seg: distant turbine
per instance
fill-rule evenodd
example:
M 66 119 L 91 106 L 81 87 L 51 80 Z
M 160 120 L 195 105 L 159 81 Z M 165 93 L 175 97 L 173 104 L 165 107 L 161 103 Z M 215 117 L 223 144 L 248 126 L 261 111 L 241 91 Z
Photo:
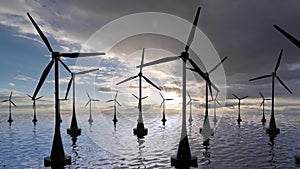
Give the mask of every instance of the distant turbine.
M 118 94 L 118 90 L 115 95 L 114 99 L 112 99 L 105 102 L 114 102 L 114 117 L 112 121 L 113 121 L 115 128 L 116 126 L 116 122 L 117 124 L 118 120 L 116 116 L 118 115 L 116 115 L 117 113 L 117 107 L 116 109 L 117 103 L 120 107 L 122 105 L 118 102 L 117 98 Z
M 293 43 L 299 48 L 300 48 L 300 41 L 298 40 L 290 34 L 282 29 L 278 26 L 274 24 L 273 27 L 279 31 L 281 33 Z
M 66 57 L 73 58 L 90 56 L 103 55 L 106 53 L 64 53 L 54 52 L 48 40 L 44 34 L 29 13 L 27 13 L 28 16 L 38 33 L 47 47 L 50 52 L 51 52 L 52 58 L 50 62 L 45 69 L 40 79 L 35 91 L 33 95 L 33 99 L 35 99 L 38 93 L 51 69 L 54 63 L 55 67 L 55 118 L 55 131 L 52 146 L 51 155 L 47 157 L 44 158 L 44 165 L 45 167 L 56 166 L 63 166 L 71 164 L 71 157 L 66 155 L 65 155 L 60 132 L 60 125 L 59 121 L 60 121 L 59 99 L 59 67 L 58 62 L 62 62 L 59 57 Z
M 4 102 L 8 102 L 9 104 L 9 117 L 8 122 L 11 127 L 11 125 L 12 121 L 13 123 L 11 112 L 11 104 L 12 104 L 16 107 L 15 103 L 12 101 L 12 95 L 13 91 L 11 91 L 9 98 L 6 100 L 1 101 Z
M 280 64 L 281 58 L 283 51 L 283 49 L 281 49 L 277 62 L 277 63 L 274 70 L 271 74 L 262 76 L 248 80 L 251 81 L 252 81 L 269 77 L 272 77 L 272 101 L 271 116 L 269 126 L 270 127 L 266 129 L 266 132 L 272 135 L 275 135 L 279 133 L 280 131 L 280 129 L 276 127 L 275 117 L 274 112 L 274 79 L 276 78 L 280 83 L 288 92 L 292 94 L 291 90 L 290 90 L 276 74 Z
M 89 96 L 88 92 L 86 92 L 87 95 L 89 100 L 88 101 L 84 107 L 86 107 L 89 103 L 90 111 L 90 112 L 88 121 L 91 125 L 93 121 L 92 116 L 91 109 L 92 105 L 92 101 L 101 101 L 97 99 L 91 99 L 90 94 Z
M 162 90 L 147 78 L 143 75 L 142 71 L 144 60 L 144 47 L 143 49 L 141 62 L 140 71 L 138 74 L 138 75 L 128 78 L 116 84 L 117 85 L 118 85 L 125 82 L 136 78 L 139 77 L 139 112 L 138 122 L 137 127 L 133 129 L 134 136 L 135 135 L 137 135 L 138 138 L 142 138 L 146 135 L 148 134 L 148 129 L 144 127 L 142 112 L 142 77 L 150 84 L 159 90 Z
M 192 117 L 192 102 L 195 101 L 201 101 L 197 99 L 192 99 L 189 93 L 190 92 L 187 92 L 189 99 L 188 103 L 186 104 L 189 105 L 190 105 L 190 115 L 189 119 L 190 125 L 193 120 Z
M 67 129 L 67 133 L 71 136 L 73 137 L 77 137 L 77 136 L 81 135 L 81 129 L 79 128 L 78 127 L 76 116 L 76 110 L 75 112 L 76 107 L 75 102 L 76 96 L 75 98 L 76 93 L 75 90 L 76 86 L 75 83 L 76 79 L 75 79 L 77 75 L 79 75 L 89 73 L 100 69 L 94 69 L 78 72 L 73 72 L 69 69 L 67 65 L 65 65 L 62 61 L 63 65 L 71 75 L 71 78 L 69 82 L 67 87 L 67 91 L 65 97 L 65 99 L 67 99 L 70 88 L 73 83 L 73 110 L 71 123 L 70 128 Z
M 219 92 L 217 92 L 215 98 L 214 98 L 211 100 L 209 101 L 214 102 L 214 117 L 213 121 L 216 126 L 217 120 L 218 122 L 216 115 L 216 103 L 220 105 L 221 106 L 220 102 L 217 100 L 217 99 Z
M 161 95 L 162 101 L 160 107 L 160 108 L 163 107 L 163 117 L 161 121 L 163 122 L 163 125 L 165 125 L 165 123 L 167 120 L 165 117 L 165 101 L 172 100 L 174 99 L 168 99 L 164 98 L 164 97 L 159 91 L 160 97 Z
M 264 108 L 264 104 L 266 100 L 272 100 L 270 99 L 266 99 L 260 91 L 259 93 L 262 98 L 262 103 L 261 101 L 260 108 L 262 105 L 263 110 L 262 108 L 263 112 L 263 115 L 261 121 L 263 125 L 264 125 L 266 121 L 265 117 Z
M 30 99 L 31 97 L 32 102 L 33 100 L 33 104 L 34 116 L 32 121 L 34 124 L 35 126 L 36 124 L 37 120 L 38 121 L 36 117 L 36 100 L 38 100 L 42 98 L 44 96 L 41 96 L 37 98 L 34 99 L 33 97 L 28 94 L 27 95 Z
M 240 114 L 240 104 L 241 100 L 242 100 L 248 97 L 249 96 L 245 96 L 241 98 L 237 96 L 235 94 L 231 94 L 237 99 L 238 99 L 239 103 L 238 101 L 238 117 L 237 121 L 239 125 L 242 120 Z
M 206 75 L 190 57 L 189 59 L 189 55 L 188 51 L 192 42 L 194 38 L 196 28 L 200 12 L 200 7 L 199 7 L 196 14 L 191 31 L 190 33 L 185 47 L 185 51 L 182 52 L 180 56 L 167 57 L 154 61 L 144 64 L 143 66 L 147 66 L 154 65 L 166 62 L 174 61 L 175 60 L 182 59 L 182 93 L 182 125 L 181 136 L 178 149 L 177 155 L 171 157 L 171 166 L 179 167 L 180 168 L 184 167 L 185 168 L 192 166 L 192 167 L 196 167 L 198 166 L 197 161 L 197 157 L 191 155 L 188 138 L 187 134 L 186 123 L 186 64 L 187 60 L 188 60 L 195 71 L 204 79 L 209 82 L 209 86 L 213 85 L 212 84 Z M 137 67 L 141 67 L 142 66 L 137 66 Z

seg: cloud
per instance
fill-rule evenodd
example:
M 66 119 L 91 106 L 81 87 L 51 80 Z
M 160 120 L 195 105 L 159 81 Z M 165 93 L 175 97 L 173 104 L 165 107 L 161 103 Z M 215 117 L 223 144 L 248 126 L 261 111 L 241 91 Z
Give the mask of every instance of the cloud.
M 11 86 L 15 86 L 15 83 L 11 82 L 9 82 L 8 85 Z

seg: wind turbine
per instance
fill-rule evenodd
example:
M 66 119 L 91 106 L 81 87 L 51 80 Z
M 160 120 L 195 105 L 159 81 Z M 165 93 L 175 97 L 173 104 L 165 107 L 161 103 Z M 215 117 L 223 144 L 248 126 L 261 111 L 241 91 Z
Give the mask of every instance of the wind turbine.
M 271 74 L 257 77 L 249 80 L 250 81 L 252 81 L 269 77 L 272 77 L 272 102 L 271 115 L 270 119 L 269 128 L 266 129 L 266 132 L 272 135 L 275 135 L 279 133 L 280 131 L 280 129 L 276 127 L 275 117 L 274 112 L 274 79 L 276 78 L 280 83 L 288 92 L 292 94 L 291 90 L 290 90 L 276 74 L 280 64 L 281 58 L 283 51 L 283 49 L 281 49 L 276 65 L 274 70 Z
M 192 102 L 195 101 L 201 101 L 197 99 L 192 99 L 189 93 L 190 92 L 187 92 L 189 99 L 188 103 L 186 104 L 189 105 L 190 105 L 190 115 L 189 119 L 190 125 L 193 120 L 192 117 Z
M 261 121 L 263 125 L 264 125 L 266 121 L 265 117 L 264 108 L 264 104 L 266 100 L 272 100 L 270 99 L 266 99 L 260 91 L 259 93 L 262 98 L 262 103 L 261 101 L 260 108 L 262 105 L 263 109 L 263 115 Z
M 138 105 L 139 111 L 139 115 L 138 120 L 137 127 L 133 129 L 133 132 L 135 136 L 136 134 L 138 138 L 142 138 L 146 135 L 148 134 L 148 129 L 144 127 L 142 112 L 142 78 L 144 78 L 144 80 L 159 90 L 162 90 L 152 82 L 146 77 L 143 75 L 142 71 L 144 60 L 144 51 L 145 53 L 144 47 L 142 53 L 141 66 L 138 68 L 140 68 L 140 72 L 136 75 L 128 78 L 116 84 L 117 85 L 118 85 L 125 82 L 136 78 L 139 77 L 139 98 L 138 96 L 139 102 L 139 107 Z
M 164 97 L 159 91 L 160 97 L 161 95 L 162 101 L 160 107 L 160 108 L 163 107 L 163 117 L 161 121 L 163 122 L 163 125 L 165 125 L 165 123 L 167 120 L 165 117 L 165 101 L 172 100 L 174 99 L 168 99 L 164 98 Z
M 206 81 L 206 99 L 205 103 L 206 101 L 205 112 L 205 116 L 203 124 L 203 129 L 205 125 L 208 130 L 208 132 L 210 132 L 213 130 L 211 130 L 209 121 L 208 116 L 208 88 L 210 91 L 211 96 L 212 100 L 213 98 L 212 90 L 210 85 L 213 85 L 217 92 L 219 92 L 219 91 L 210 81 L 210 74 L 218 68 L 227 58 L 226 56 L 225 58 L 224 58 L 216 65 L 209 71 L 205 73 L 206 77 L 207 77 L 208 81 Z M 195 69 L 191 68 L 190 69 L 190 70 L 195 71 Z M 201 134 L 202 130 L 200 127 L 200 132 Z M 210 133 L 208 133 L 206 133 L 208 134 Z
M 16 107 L 15 103 L 12 101 L 12 95 L 13 91 L 11 91 L 9 98 L 6 100 L 1 101 L 4 102 L 8 102 L 9 104 L 9 117 L 8 122 L 11 127 L 11 125 L 12 121 L 13 123 L 11 112 L 11 104 Z
M 249 96 L 245 96 L 241 98 L 234 94 L 232 94 L 237 100 L 238 98 L 238 117 L 237 121 L 239 125 L 242 120 L 240 114 L 240 106 L 241 100 L 245 99 Z
M 192 42 L 194 38 L 196 28 L 200 12 L 200 7 L 199 7 L 196 14 L 191 31 L 188 38 L 185 48 L 185 49 L 179 56 L 167 57 L 138 66 L 137 67 L 154 65 L 166 62 L 174 61 L 175 60 L 182 59 L 182 73 L 183 71 L 182 78 L 182 112 L 182 123 L 181 138 L 179 144 L 177 155 L 171 157 L 171 166 L 180 167 L 184 167 L 186 168 L 192 166 L 198 166 L 197 162 L 197 158 L 195 156 L 191 156 L 187 134 L 186 123 L 186 64 L 187 60 L 188 60 L 195 71 L 204 79 L 209 82 L 209 87 L 214 86 L 206 75 L 190 57 L 189 59 L 189 55 L 188 51 Z
M 44 96 L 37 97 L 39 98 L 34 98 L 28 94 L 26 95 L 30 98 L 32 98 L 30 99 L 34 102 L 33 103 L 34 117 L 32 121 L 34 124 L 35 126 L 36 124 L 37 120 L 38 121 L 36 117 L 36 100 L 38 100 L 42 98 Z
M 216 103 L 221 106 L 221 105 L 220 103 L 217 99 L 219 92 L 217 92 L 215 98 L 211 98 L 213 99 L 209 101 L 215 102 L 214 103 L 214 117 L 213 121 L 216 125 L 217 122 L 216 111 Z
M 29 13 L 27 13 L 28 16 L 35 28 L 50 52 L 51 52 L 52 58 L 50 62 L 44 70 L 35 91 L 32 97 L 35 99 L 38 93 L 51 69 L 54 63 L 55 70 L 54 75 L 55 73 L 55 100 L 54 98 L 55 104 L 55 129 L 53 141 L 52 146 L 51 155 L 47 157 L 44 158 L 44 166 L 48 167 L 53 166 L 62 166 L 71 164 L 71 157 L 66 155 L 65 155 L 60 132 L 60 118 L 59 95 L 59 67 L 58 63 L 61 62 L 60 57 L 76 58 L 90 56 L 103 55 L 106 53 L 62 53 L 54 51 L 53 51 L 51 46 L 48 40 L 44 34 Z
M 118 120 L 116 116 L 118 115 L 116 115 L 117 113 L 117 107 L 116 109 L 117 103 L 120 107 L 122 105 L 117 101 L 118 91 L 117 91 L 115 95 L 114 99 L 108 100 L 105 102 L 114 102 L 114 117 L 112 121 L 113 121 L 115 128 L 116 126 L 116 122 L 117 124 Z
M 77 136 L 81 135 L 81 129 L 79 128 L 78 127 L 76 116 L 76 113 L 75 108 L 76 110 L 75 101 L 75 93 L 76 95 L 75 89 L 76 85 L 75 84 L 76 79 L 75 79 L 77 75 L 79 75 L 89 73 L 100 69 L 94 69 L 78 72 L 73 72 L 69 69 L 67 65 L 66 65 L 62 62 L 64 66 L 71 75 L 71 78 L 69 82 L 67 87 L 67 91 L 65 97 L 66 100 L 68 96 L 68 95 L 71 85 L 73 85 L 73 110 L 71 124 L 69 129 L 67 129 L 67 133 L 71 136 L 73 137 L 77 137 Z
M 101 101 L 97 99 L 91 99 L 90 94 L 89 96 L 88 92 L 86 92 L 87 95 L 89 100 L 88 101 L 85 106 L 86 107 L 89 103 L 90 111 L 90 112 L 88 121 L 91 125 L 93 121 L 91 112 L 92 102 L 93 101 Z
M 290 34 L 289 33 L 285 31 L 281 28 L 275 24 L 272 26 L 279 31 L 281 33 L 293 43 L 299 48 L 300 48 L 300 41 L 298 40 Z

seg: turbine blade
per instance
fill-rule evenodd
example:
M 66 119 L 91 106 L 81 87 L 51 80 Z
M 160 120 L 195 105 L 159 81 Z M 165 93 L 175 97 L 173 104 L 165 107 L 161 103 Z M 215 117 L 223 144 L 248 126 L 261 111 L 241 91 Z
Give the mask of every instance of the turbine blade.
M 165 100 L 162 94 L 159 92 L 160 95 L 163 100 Z
M 262 93 L 260 91 L 259 93 L 260 95 L 263 99 L 264 100 L 265 99 Z
M 200 8 L 201 9 L 199 6 L 194 20 L 193 25 L 188 38 L 185 48 L 185 50 L 187 53 L 189 49 L 192 42 L 194 38 L 195 32 L 197 25 L 200 12 Z
M 162 90 L 147 78 L 148 77 L 142 76 L 147 82 L 159 90 Z
M 73 74 L 77 74 L 76 75 L 89 73 L 100 69 L 90 69 L 92 70 L 88 70 L 75 73 Z
M 33 97 L 28 94 L 26 94 L 29 98 L 33 99 Z
M 292 92 L 283 82 L 276 74 L 275 76 L 282 85 L 287 89 L 290 94 L 292 94 Z
M 101 101 L 98 99 L 92 99 L 92 101 Z
M 70 90 L 71 85 L 72 85 L 73 78 L 72 76 L 68 84 L 66 93 L 65 98 L 66 100 L 68 96 L 68 94 Z M 74 86 L 73 85 L 73 87 L 74 87 Z M 73 95 L 73 97 L 74 97 L 74 96 Z
M 222 59 L 220 63 L 219 63 L 208 72 L 209 74 L 218 68 L 228 57 L 226 57 Z
M 117 91 L 114 98 L 116 100 L 118 93 L 118 91 Z
M 17 107 L 13 101 L 9 100 L 15 107 Z
M 221 103 L 217 100 L 216 99 L 217 105 L 218 103 L 221 107 Z
M 167 100 L 175 100 L 173 99 L 164 99 Z
M 263 100 L 260 105 L 259 108 L 262 108 L 260 107 L 264 104 L 264 100 Z
M 90 100 L 89 100 L 84 107 L 86 107 L 90 102 Z
M 178 56 L 175 56 L 171 57 L 167 57 L 160 59 L 150 62 L 143 64 L 143 67 L 150 66 L 150 65 L 154 65 L 166 62 L 168 62 L 180 59 L 180 57 Z M 136 66 L 136 68 L 140 68 L 142 66 L 140 65 L 138 66 Z
M 162 107 L 165 100 L 163 100 L 160 105 L 160 109 Z
M 202 71 L 192 59 L 188 58 L 189 61 L 193 67 L 195 71 L 196 72 L 204 79 L 209 82 L 209 80 L 205 73 Z
M 209 86 L 209 90 L 211 97 L 212 101 L 213 99 L 213 95 L 211 85 L 212 87 L 212 84 L 210 80 Z
M 267 100 L 273 100 L 271 99 L 264 99 Z
M 133 79 L 139 76 L 137 74 L 136 76 L 130 77 L 122 81 L 117 83 L 116 85 L 118 85 Z
M 13 91 L 13 89 L 10 94 L 9 99 L 11 99 Z
M 217 92 L 214 100 L 216 100 L 218 96 L 219 92 Z
M 261 76 L 254 78 L 253 78 L 248 81 L 252 81 L 265 78 L 273 76 L 271 75 L 263 75 L 265 76 Z
M 39 97 L 34 100 L 38 100 L 44 97 L 42 96 Z
M 219 90 L 215 85 L 215 84 L 210 81 L 211 86 L 218 92 L 216 93 L 221 92 Z
M 0 102 L 6 102 L 10 100 L 4 100 Z
M 300 41 L 295 38 L 290 34 L 282 29 L 278 26 L 274 24 L 273 27 L 279 31 L 281 33 L 293 43 L 299 48 L 300 48 Z
M 278 69 L 280 64 L 281 58 L 283 51 L 283 49 L 281 49 L 277 62 L 274 72 L 277 72 Z
M 101 55 L 105 55 L 105 53 L 103 52 L 99 53 L 60 53 L 60 56 L 65 57 L 73 58 L 84 57 L 94 56 Z
M 28 12 L 27 14 L 32 23 L 42 39 L 46 45 L 49 51 L 52 52 L 53 52 L 53 51 L 50 44 L 48 40 L 44 34 L 34 20 L 30 15 Z
M 111 102 L 115 100 L 113 100 L 108 100 L 105 102 Z
M 187 93 L 189 98 L 191 101 L 191 97 L 188 91 Z
M 140 99 L 144 99 L 148 97 L 149 96 L 146 96 L 142 98 Z
M 239 97 L 234 94 L 232 94 L 235 98 L 240 99 Z
M 34 100 L 37 95 L 44 82 L 48 75 L 51 69 L 54 62 L 53 58 L 44 70 L 38 84 L 34 93 L 32 97 L 33 97 Z
M 118 105 L 121 106 L 121 104 L 116 100 L 115 100 Z
M 59 59 L 58 58 L 59 61 L 70 74 L 72 74 L 72 72 L 71 71 L 65 63 Z
M 142 56 L 140 70 L 141 73 L 142 71 L 142 70 L 144 62 L 144 49 L 143 47 Z
M 139 99 L 136 95 L 132 94 L 136 99 Z
M 191 100 L 189 100 L 186 105 L 189 105 L 191 102 Z
M 242 100 L 248 97 L 249 96 L 246 96 L 240 99 L 241 100 Z
M 89 99 L 91 99 L 90 96 L 86 90 L 86 93 Z

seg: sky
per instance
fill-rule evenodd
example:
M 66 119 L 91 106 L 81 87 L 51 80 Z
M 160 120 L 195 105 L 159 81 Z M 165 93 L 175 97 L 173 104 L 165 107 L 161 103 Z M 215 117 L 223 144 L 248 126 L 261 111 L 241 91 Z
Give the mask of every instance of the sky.
M 300 39 L 300 2 L 296 0 L 281 1 L 277 0 L 255 0 L 251 1 L 231 0 L 224 1 L 218 0 L 191 0 L 187 1 L 173 0 L 165 0 L 143 1 L 137 0 L 123 1 L 119 0 L 83 1 L 30 1 L 24 0 L 18 1 L 2 0 L 0 4 L 0 44 L 1 52 L 0 73 L 0 100 L 6 100 L 13 89 L 13 101 L 18 107 L 13 109 L 13 112 L 32 113 L 32 102 L 25 94 L 32 95 L 42 72 L 50 60 L 50 54 L 25 13 L 30 13 L 45 34 L 54 49 L 61 52 L 98 51 L 107 53 L 107 55 L 90 58 L 71 59 L 61 58 L 75 72 L 97 68 L 101 70 L 76 77 L 76 99 L 78 111 L 88 112 L 84 106 L 87 101 L 86 90 L 94 98 L 101 99 L 99 103 L 95 104 L 98 112 L 112 112 L 112 105 L 104 101 L 114 98 L 115 91 L 119 91 L 120 112 L 135 112 L 129 110 L 136 110 L 137 102 L 131 93 L 138 95 L 138 83 L 136 79 L 117 86 L 117 82 L 138 74 L 139 70 L 134 67 L 140 64 L 142 48 L 146 48 L 145 57 L 145 62 L 168 56 L 178 55 L 184 48 L 185 40 L 180 41 L 173 37 L 145 33 L 118 39 L 112 39 L 123 32 L 133 32 L 145 26 L 146 17 L 135 21 L 136 25 L 130 25 L 126 17 L 131 18 L 142 12 L 152 16 L 152 13 L 160 13 L 180 18 L 180 23 L 167 27 L 167 31 L 172 34 L 174 30 L 181 29 L 180 24 L 193 21 L 197 8 L 201 7 L 200 17 L 198 23 L 201 36 L 196 32 L 196 41 L 205 36 L 213 46 L 219 58 L 209 65 L 201 61 L 197 62 L 203 71 L 207 71 L 222 58 L 229 56 L 221 67 L 219 71 L 224 71 L 226 83 L 219 86 L 222 90 L 220 101 L 225 112 L 236 112 L 237 100 L 231 95 L 234 93 L 241 97 L 248 95 L 250 97 L 242 102 L 244 110 L 260 112 L 259 107 L 261 100 L 258 92 L 261 91 L 265 97 L 271 97 L 271 79 L 266 79 L 253 82 L 248 82 L 251 78 L 271 73 L 274 69 L 280 50 L 284 50 L 280 67 L 277 74 L 292 91 L 292 96 L 276 81 L 275 83 L 276 111 L 289 112 L 296 112 L 300 111 L 299 102 L 300 91 L 299 86 L 300 50 L 271 26 L 276 24 Z M 157 66 L 144 68 L 144 75 L 158 85 L 163 88 L 162 92 L 166 97 L 175 99 L 167 103 L 168 112 L 179 112 L 181 105 L 181 62 L 175 61 Z M 45 113 L 53 112 L 54 83 L 52 70 L 38 95 L 45 97 L 37 102 L 38 111 Z M 195 74 L 187 71 L 187 89 L 195 99 L 200 99 L 200 103 L 195 103 L 193 107 L 203 111 L 205 86 L 204 81 Z M 162 101 L 157 90 L 143 80 L 143 96 L 150 96 L 143 101 L 145 112 L 160 111 L 159 106 Z M 66 87 L 71 76 L 60 65 L 60 98 L 64 97 Z M 62 112 L 69 113 L 71 109 L 71 100 L 60 103 Z M 186 39 L 191 26 L 186 23 L 181 32 L 176 33 Z M 0 113 L 8 113 L 7 103 L 0 103 Z M 151 23 L 158 30 L 162 26 L 158 22 L 164 18 L 158 18 Z M 194 45 L 191 57 L 195 58 L 198 48 Z M 218 82 L 218 73 L 214 73 L 211 78 Z M 112 40 L 116 41 L 110 49 L 104 44 L 110 44 Z M 110 27 L 118 22 L 121 26 Z M 266 103 L 267 111 L 270 107 L 270 103 Z M 136 26 L 136 29 L 129 29 L 130 26 Z

